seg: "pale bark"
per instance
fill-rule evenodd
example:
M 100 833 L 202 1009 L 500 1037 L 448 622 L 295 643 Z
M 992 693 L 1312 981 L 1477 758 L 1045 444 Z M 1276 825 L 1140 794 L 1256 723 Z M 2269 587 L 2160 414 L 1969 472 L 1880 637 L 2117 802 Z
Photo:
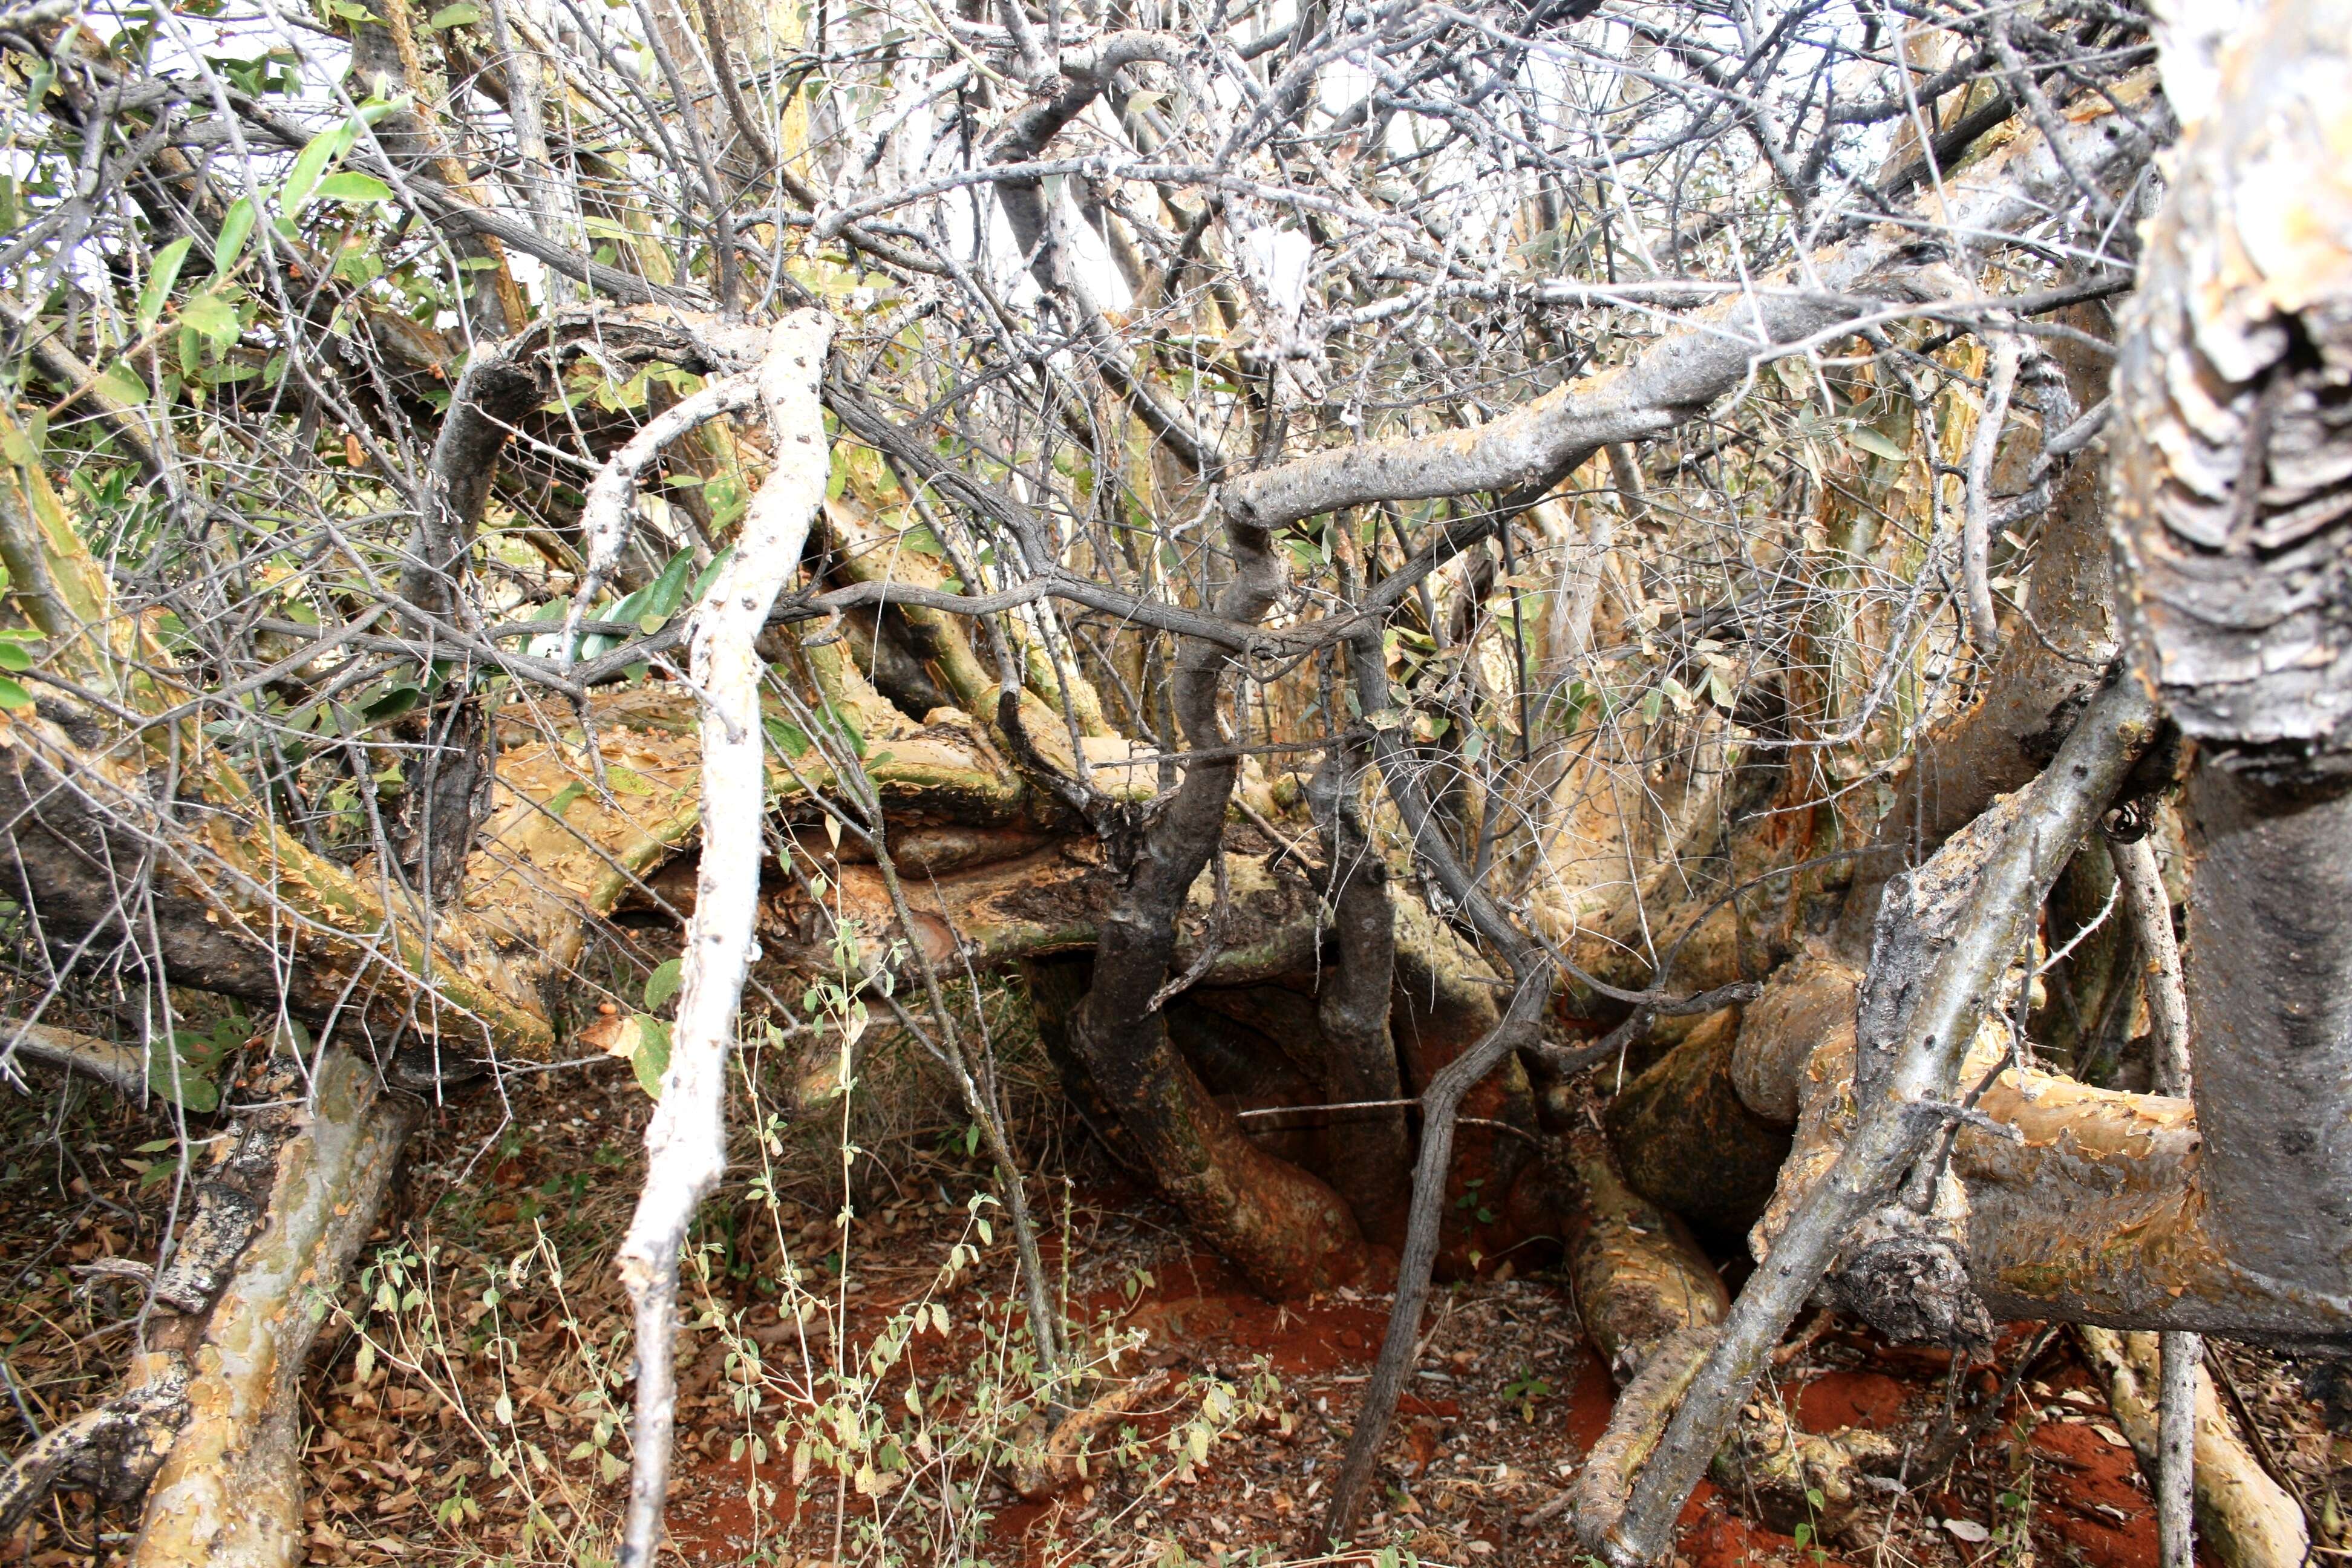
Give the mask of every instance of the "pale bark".
M 747 512 L 735 551 L 695 612 L 692 669 L 699 706 L 702 842 L 695 914 L 688 925 L 671 1055 L 646 1140 L 649 1165 L 636 1211 L 618 1252 L 618 1265 L 635 1306 L 636 1393 L 635 1459 L 620 1561 L 634 1568 L 651 1563 L 659 1545 L 676 1412 L 672 1369 L 678 1255 L 698 1206 L 726 1168 L 726 1075 L 755 940 L 760 870 L 765 848 L 767 737 L 761 723 L 759 688 L 764 667 L 753 648 L 772 603 L 796 571 L 831 469 L 818 394 L 832 330 L 831 319 L 811 310 L 788 315 L 774 328 L 757 377 L 772 443 L 772 469 Z
M 134 1568 L 287 1568 L 302 1560 L 301 1422 L 299 1391 L 304 1364 L 324 1314 L 312 1292 L 331 1289 L 377 1220 L 402 1146 L 419 1114 L 415 1104 L 380 1088 L 373 1065 L 346 1051 L 329 1048 L 310 1082 L 302 1123 L 278 1151 L 265 1226 L 243 1252 L 225 1289 L 202 1319 L 202 1337 L 189 1351 L 188 1415 L 153 1481 L 131 1562 Z
M 117 1043 L 43 1024 L 0 1019 L 0 1072 L 11 1071 L 16 1058 L 37 1061 L 95 1079 L 135 1099 L 147 1092 L 147 1058 L 142 1052 Z
M 2192 1362 L 2194 1397 L 2195 1515 L 2204 1541 L 2228 1568 L 2299 1568 L 2308 1555 L 2308 1531 L 2299 1505 L 2260 1466 L 2219 1401 L 2210 1374 Z M 2160 1376 L 2158 1334 L 2116 1331 L 2086 1325 L 2074 1331 L 2088 1358 L 2104 1375 L 2116 1424 L 2152 1475 L 2158 1468 L 2159 1430 L 2157 1391 Z
M 1720 1322 L 1730 1300 L 1719 1279 L 1680 1220 L 1633 1192 L 1618 1173 L 1606 1140 L 1588 1127 L 1576 1127 L 1560 1139 L 1570 1195 L 1564 1237 L 1577 1311 L 1586 1334 L 1621 1386 L 1635 1375 L 1662 1343 L 1687 1329 L 1709 1329 Z

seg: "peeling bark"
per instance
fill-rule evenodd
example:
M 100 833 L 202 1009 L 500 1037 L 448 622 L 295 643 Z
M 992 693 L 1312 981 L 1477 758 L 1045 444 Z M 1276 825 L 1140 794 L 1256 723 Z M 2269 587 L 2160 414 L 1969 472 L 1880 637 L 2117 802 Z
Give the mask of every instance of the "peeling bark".
M 89 1490 L 116 1507 L 137 1501 L 144 1494 L 188 1415 L 188 1370 L 184 1356 L 166 1352 L 137 1355 L 122 1394 L 52 1428 L 20 1454 L 0 1476 L 0 1537 L 10 1535 L 53 1491 Z
M 1743 1289 L 1688 1396 L 1682 1402 L 1620 1515 L 1580 1515 L 1578 1528 L 1589 1546 L 1622 1568 L 1662 1557 L 1682 1503 L 1711 1458 L 1768 1355 L 1865 1214 L 1877 1205 L 1942 1124 L 1958 1096 L 1960 1063 L 1999 977 L 2021 948 L 2043 895 L 2147 741 L 2153 721 L 2144 691 L 2128 679 L 2114 682 L 2095 699 L 2044 775 L 2021 798 L 1951 941 L 1917 976 L 1916 994 L 1897 1004 L 1902 1033 L 1887 1040 L 1887 1059 L 1873 1064 L 1866 1016 L 1857 1079 L 1864 1093 L 1862 1120 L 1830 1171 L 1806 1194 L 1767 1261 Z
M 374 1226 L 403 1144 L 419 1115 L 415 1104 L 382 1089 L 369 1063 L 331 1047 L 321 1058 L 298 1127 L 278 1151 L 265 1226 L 244 1250 L 225 1289 L 205 1314 L 167 1323 L 158 1336 L 186 1334 L 188 1416 L 154 1479 L 131 1562 L 137 1568 L 204 1564 L 242 1568 L 287 1568 L 302 1559 L 299 1378 L 321 1319 L 313 1293 L 331 1292 L 354 1253 Z
M 2133 661 L 2198 751 L 2186 798 L 2193 868 L 2186 979 L 2208 1225 L 2236 1267 L 2286 1289 L 2339 1301 L 2352 1291 L 2352 1154 L 2345 1086 L 2352 1080 L 2352 194 L 2342 179 L 2342 148 L 2352 132 L 2352 5 L 2276 5 L 2223 61 L 2210 112 L 2181 148 L 2170 203 L 2152 230 L 2117 374 L 2116 548 L 2132 585 L 2126 603 Z

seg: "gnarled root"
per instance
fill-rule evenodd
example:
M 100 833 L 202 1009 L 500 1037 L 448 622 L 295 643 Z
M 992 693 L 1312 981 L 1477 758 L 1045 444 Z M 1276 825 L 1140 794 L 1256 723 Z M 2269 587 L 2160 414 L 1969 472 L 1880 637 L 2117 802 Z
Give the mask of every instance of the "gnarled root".
M 1164 1388 L 1169 1379 L 1165 1371 L 1154 1371 L 1117 1384 L 1082 1406 L 1071 1411 L 1045 1430 L 1043 1419 L 1034 1425 L 1034 1447 L 1017 1447 L 1011 1459 L 1009 1479 L 1013 1488 L 1026 1501 L 1040 1501 L 1087 1478 L 1087 1449 L 1095 1436 Z
M 2196 1373 L 2195 1510 L 2199 1535 L 2229 1568 L 2296 1568 L 2307 1556 L 2308 1533 L 2298 1504 L 2258 1464 L 2220 1404 L 2210 1374 L 2200 1365 Z M 2074 1331 L 2085 1355 L 2105 1376 L 2116 1421 L 2152 1479 L 2158 1458 L 2158 1334 L 2118 1331 L 2084 1325 Z
M 245 1250 L 209 1314 L 176 1321 L 202 1335 L 189 1334 L 186 1418 L 154 1479 L 131 1561 L 135 1568 L 170 1568 L 200 1563 L 235 1568 L 280 1568 L 301 1559 L 299 1382 L 322 1314 L 312 1311 L 314 1292 L 330 1294 L 378 1216 L 401 1147 L 419 1116 L 415 1103 L 383 1090 L 370 1064 L 331 1047 L 311 1085 L 306 1121 L 278 1149 L 265 1224 Z
M 1578 1309 L 1587 1335 L 1621 1385 L 1637 1375 L 1661 1344 L 1685 1330 L 1710 1328 L 1721 1321 L 1729 1300 L 1719 1279 L 1679 1220 L 1635 1194 L 1619 1174 L 1607 1141 L 1587 1125 L 1569 1131 L 1556 1156 L 1566 1168 L 1565 1237 Z
M 1605 1122 L 1628 1184 L 1644 1196 L 1701 1226 L 1737 1234 L 1756 1219 L 1772 1195 L 1776 1177 L 1791 1147 L 1789 1133 L 1743 1103 L 1729 1072 L 1741 1026 L 1739 1009 L 1727 1009 L 1706 1019 L 1612 1100 Z
M 1737 1429 L 1712 1464 L 1715 1483 L 1744 1500 L 1765 1523 L 1787 1533 L 1807 1524 L 1817 1540 L 1836 1541 L 1853 1521 L 1863 1495 L 1873 1479 L 1895 1476 L 1905 1457 L 1902 1448 L 1886 1436 L 1857 1427 L 1823 1435 L 1801 1431 L 1779 1405 L 1759 1403 L 1746 1406 Z

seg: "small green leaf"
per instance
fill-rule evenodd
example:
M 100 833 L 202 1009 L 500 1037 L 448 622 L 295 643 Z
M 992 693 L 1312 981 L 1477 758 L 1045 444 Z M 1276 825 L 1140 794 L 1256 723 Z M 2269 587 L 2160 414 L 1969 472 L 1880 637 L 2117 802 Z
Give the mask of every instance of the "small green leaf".
M 1865 426 L 1857 426 L 1849 431 L 1849 439 L 1857 447 L 1880 458 L 1900 461 L 1907 456 L 1905 450 L 1874 428 Z
M 765 721 L 765 729 L 770 739 L 788 759 L 797 761 L 810 750 L 810 741 L 804 731 L 785 720 L 770 718 Z
M 16 710 L 32 706 L 34 700 L 30 693 L 22 684 L 5 677 L 0 677 L 0 709 Z
M 732 545 L 717 552 L 710 563 L 695 578 L 687 596 L 689 601 L 698 602 L 704 597 L 732 554 Z
M 365 174 L 345 171 L 330 175 L 319 182 L 313 194 L 317 199 L 332 200 L 353 205 L 372 205 L 388 202 L 392 197 L 392 190 L 385 182 Z
M 160 319 L 163 305 L 177 279 L 193 242 L 192 238 L 184 237 L 172 242 L 157 254 L 147 283 L 142 293 L 138 306 L 138 323 L 142 331 L 152 327 Z
M 235 305 L 217 293 L 208 292 L 190 298 L 182 307 L 180 321 L 184 326 L 223 346 L 232 343 L 242 334 L 242 323 Z
M 220 1102 L 218 1085 L 200 1072 L 194 1064 L 177 1055 L 172 1042 L 159 1037 L 149 1041 L 146 1074 L 149 1089 L 156 1095 L 188 1110 L 202 1113 L 215 1110 Z
M 586 784 L 576 780 L 560 790 L 547 801 L 546 806 L 549 813 L 559 819 L 586 793 Z
M 342 154 L 355 141 L 359 125 L 348 122 L 314 136 L 298 155 L 284 182 L 280 195 L 280 207 L 289 217 L 310 199 L 330 164 Z
M 21 644 L 14 642 L 0 642 L 0 670 L 17 672 L 28 670 L 32 665 L 31 657 Z
M 644 988 L 644 1004 L 649 1009 L 658 1009 L 677 994 L 682 984 L 682 960 L 673 957 L 656 968 L 648 977 Z
M 439 30 L 478 23 L 482 16 L 478 6 L 462 2 L 446 6 L 433 14 L 428 24 L 431 29 Z
M 213 259 L 215 277 L 223 276 L 236 264 L 255 225 L 256 211 L 250 198 L 240 197 L 232 205 L 224 219 L 215 245 Z
M 649 1097 L 658 1100 L 661 1094 L 661 1079 L 670 1058 L 672 1041 L 670 1026 L 667 1021 L 641 1016 L 632 1020 L 637 1030 L 636 1043 L 631 1054 L 633 1069 L 638 1084 Z
M 117 403 L 136 405 L 146 403 L 150 395 L 147 385 L 136 372 L 127 363 L 117 360 L 96 381 L 97 389 Z
M 639 608 L 640 616 L 646 619 L 664 620 L 676 612 L 683 602 L 694 568 L 690 552 L 679 551 L 666 565 L 660 575 L 642 592 L 643 602 Z M 658 624 L 644 628 L 649 631 L 658 629 Z

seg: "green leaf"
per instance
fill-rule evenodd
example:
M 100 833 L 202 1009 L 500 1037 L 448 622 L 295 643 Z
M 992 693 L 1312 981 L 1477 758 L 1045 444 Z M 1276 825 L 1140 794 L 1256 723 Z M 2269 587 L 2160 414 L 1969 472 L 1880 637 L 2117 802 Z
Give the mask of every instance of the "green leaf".
M 280 207 L 289 217 L 308 201 L 329 165 L 347 150 L 357 137 L 358 125 L 349 122 L 314 136 L 299 153 L 280 189 Z
M 0 709 L 17 710 L 32 706 L 34 700 L 30 693 L 22 684 L 5 677 L 0 677 Z
M 190 298 L 183 306 L 180 317 L 182 324 L 224 347 L 235 342 L 242 333 L 242 323 L 235 305 L 217 293 L 208 292 Z
M 127 363 L 118 360 L 97 378 L 97 389 L 117 403 L 133 405 L 146 403 L 150 395 L 147 384 Z
M 560 820 L 572 805 L 577 802 L 586 792 L 586 784 L 575 780 L 560 790 L 546 802 L 548 812 Z
M 1848 431 L 1848 437 L 1855 446 L 1880 458 L 1900 461 L 1907 456 L 1904 449 L 1874 428 L 1865 426 L 1858 426 Z
M 658 1009 L 677 994 L 682 984 L 682 960 L 674 957 L 656 968 L 648 977 L 644 987 L 644 1004 L 649 1009 Z
M 695 570 L 690 552 L 682 550 L 668 562 L 656 580 L 641 592 L 645 601 L 639 609 L 639 617 L 665 620 L 678 610 Z
M 216 277 L 224 275 L 236 264 L 254 226 L 257 214 L 250 198 L 240 197 L 231 205 L 223 221 L 214 249 L 214 272 Z
M 159 1037 L 149 1041 L 146 1071 L 149 1087 L 154 1094 L 188 1110 L 203 1113 L 216 1109 L 221 1100 L 218 1087 L 165 1039 Z
M 699 602 L 706 595 L 732 553 L 732 545 L 718 552 L 709 565 L 696 577 L 687 596 L 690 602 Z
M 671 1029 L 667 1021 L 638 1015 L 632 1020 L 637 1030 L 636 1042 L 631 1055 L 633 1070 L 639 1085 L 649 1097 L 658 1100 L 661 1094 L 661 1079 L 669 1060 L 672 1044 Z
M 770 718 L 765 721 L 765 729 L 770 739 L 788 759 L 797 761 L 809 751 L 811 743 L 807 735 L 795 725 L 784 720 Z
M 392 190 L 385 182 L 365 174 L 345 171 L 330 175 L 320 181 L 313 194 L 316 199 L 333 200 L 354 205 L 372 205 L 388 202 L 392 197 Z
M 160 319 L 163 305 L 181 271 L 193 242 L 193 238 L 184 237 L 173 242 L 157 253 L 148 281 L 142 293 L 137 309 L 138 322 L 142 333 Z
M 474 24 L 481 21 L 481 14 L 478 6 L 462 2 L 447 5 L 433 14 L 427 26 L 432 29 L 438 30 Z
M 30 655 L 21 644 L 11 641 L 0 643 L 0 669 L 17 673 L 27 670 L 33 666 Z

